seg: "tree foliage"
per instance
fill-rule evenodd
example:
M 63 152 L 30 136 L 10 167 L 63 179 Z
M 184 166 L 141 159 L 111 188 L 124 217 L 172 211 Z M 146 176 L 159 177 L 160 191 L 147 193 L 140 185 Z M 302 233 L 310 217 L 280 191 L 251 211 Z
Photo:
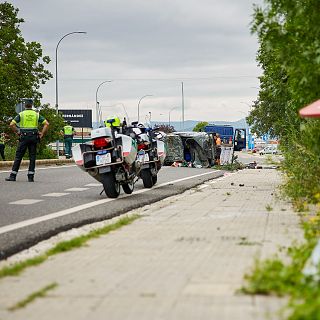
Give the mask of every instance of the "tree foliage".
M 51 73 L 44 66 L 50 62 L 49 56 L 43 56 L 41 45 L 36 42 L 25 42 L 20 29 L 20 25 L 24 20 L 18 17 L 19 10 L 7 2 L 0 3 L 0 103 L 1 107 L 0 112 L 0 119 L 7 120 L 15 115 L 15 106 L 23 97 L 33 98 L 36 105 L 40 105 L 40 99 L 42 96 L 39 90 L 40 85 L 43 84 L 52 77 Z
M 163 124 L 159 123 L 161 124 L 156 124 L 155 123 L 154 128 L 158 128 L 159 130 L 160 131 L 161 131 L 168 134 L 169 133 L 175 132 L 175 130 L 173 126 L 165 124 Z
M 56 115 L 56 111 L 48 105 L 40 106 L 40 100 L 43 96 L 39 90 L 41 84 L 43 84 L 53 76 L 44 66 L 50 62 L 49 56 L 43 56 L 41 45 L 36 42 L 25 42 L 19 27 L 24 20 L 18 17 L 19 10 L 10 3 L 6 2 L 0 4 L 0 107 L 0 130 L 6 132 L 10 138 L 8 144 L 15 145 L 17 140 L 16 137 L 9 128 L 9 123 L 16 114 L 15 109 L 15 105 L 23 98 L 27 97 L 33 99 L 36 107 L 40 112 L 50 123 L 50 128 L 48 133 L 43 139 L 39 147 L 39 152 L 45 149 L 47 144 L 58 139 L 59 133 L 63 126 L 63 119 L 60 115 Z
M 291 196 L 296 197 L 301 197 L 305 196 L 310 198 L 320 190 L 320 173 L 316 168 L 319 164 L 320 152 L 315 146 L 320 144 L 319 137 L 320 123 L 315 121 L 300 119 L 297 111 L 304 106 L 320 98 L 320 36 L 319 19 L 320 11 L 319 0 L 302 0 L 298 1 L 284 0 L 265 0 L 265 7 L 255 6 L 251 31 L 257 35 L 259 40 L 259 48 L 257 56 L 257 60 L 264 73 L 260 78 L 260 93 L 247 120 L 255 132 L 262 134 L 268 133 L 281 139 L 285 157 L 284 167 L 286 171 L 288 180 L 287 187 Z
M 209 123 L 205 121 L 201 121 L 203 122 L 198 122 L 196 125 L 193 129 L 194 132 L 200 132 L 204 130 L 204 127 L 208 125 Z

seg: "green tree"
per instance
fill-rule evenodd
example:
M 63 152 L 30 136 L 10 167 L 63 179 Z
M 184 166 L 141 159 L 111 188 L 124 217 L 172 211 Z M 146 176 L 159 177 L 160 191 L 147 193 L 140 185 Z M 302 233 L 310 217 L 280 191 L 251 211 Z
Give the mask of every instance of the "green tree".
M 51 107 L 49 104 L 44 104 L 46 105 L 41 106 L 39 111 L 41 115 L 45 117 L 49 123 L 49 129 L 48 133 L 44 136 L 41 142 L 41 147 L 45 147 L 48 144 L 54 141 L 61 139 L 61 129 L 62 131 L 65 124 L 64 120 L 61 114 L 56 115 L 56 109 Z
M 196 125 L 193 129 L 194 132 L 200 132 L 204 130 L 204 127 L 208 125 L 209 123 L 205 121 L 201 121 L 203 122 L 198 122 Z
M 265 0 L 265 7 L 254 6 L 254 16 L 251 31 L 258 36 L 260 46 L 257 56 L 257 60 L 264 73 L 260 78 L 260 92 L 247 121 L 253 126 L 253 130 L 260 134 L 269 133 L 280 138 L 285 157 L 284 164 L 284 169 L 286 173 L 287 182 L 285 186 L 289 195 L 296 199 L 305 197 L 312 200 L 316 194 L 320 192 L 320 174 L 319 167 L 320 163 L 319 136 L 320 127 L 319 122 L 309 120 L 299 119 L 298 110 L 304 106 L 320 98 L 320 38 L 319 17 L 320 11 L 319 0 L 302 0 L 298 1 L 284 0 Z
M 0 3 L 0 103 L 1 107 L 0 112 L 0 119 L 2 119 L 7 123 L 9 119 L 15 116 L 15 105 L 19 102 L 20 98 L 26 97 L 33 98 L 36 105 L 40 106 L 40 99 L 42 96 L 39 90 L 40 85 L 43 84 L 52 77 L 51 73 L 44 66 L 50 62 L 49 56 L 43 56 L 41 45 L 36 42 L 25 42 L 20 30 L 20 25 L 24 20 L 18 17 L 19 10 L 7 2 Z

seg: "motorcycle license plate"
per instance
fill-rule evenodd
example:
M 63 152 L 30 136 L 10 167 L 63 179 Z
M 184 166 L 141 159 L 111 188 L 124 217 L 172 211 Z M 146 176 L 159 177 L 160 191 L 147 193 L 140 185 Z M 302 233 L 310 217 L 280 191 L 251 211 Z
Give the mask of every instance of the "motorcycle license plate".
M 149 155 L 146 153 L 142 153 L 138 155 L 139 160 L 142 162 L 148 162 L 149 160 Z
M 108 153 L 104 154 L 100 154 L 102 155 L 97 154 L 96 157 L 96 164 L 99 165 L 103 165 L 111 163 L 111 153 Z

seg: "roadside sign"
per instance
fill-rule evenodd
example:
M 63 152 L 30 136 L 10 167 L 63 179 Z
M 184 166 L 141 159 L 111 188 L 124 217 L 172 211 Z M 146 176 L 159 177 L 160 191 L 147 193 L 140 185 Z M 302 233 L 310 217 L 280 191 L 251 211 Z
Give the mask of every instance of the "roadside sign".
M 65 121 L 70 121 L 72 126 L 79 128 L 92 128 L 92 110 L 90 110 L 86 109 L 86 110 L 77 109 L 71 110 L 73 109 L 62 109 L 64 110 L 59 110 L 60 115 L 61 114 Z

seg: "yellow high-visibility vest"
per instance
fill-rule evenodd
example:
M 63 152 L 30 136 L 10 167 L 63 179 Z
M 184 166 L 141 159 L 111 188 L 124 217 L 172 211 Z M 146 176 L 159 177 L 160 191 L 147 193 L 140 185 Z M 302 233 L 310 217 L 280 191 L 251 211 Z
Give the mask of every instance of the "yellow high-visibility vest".
M 71 125 L 68 125 L 64 126 L 64 135 L 71 135 L 69 136 L 73 135 L 73 127 Z
M 20 128 L 23 129 L 38 129 L 38 125 L 39 115 L 36 111 L 32 110 L 25 110 L 19 113 L 20 117 Z

